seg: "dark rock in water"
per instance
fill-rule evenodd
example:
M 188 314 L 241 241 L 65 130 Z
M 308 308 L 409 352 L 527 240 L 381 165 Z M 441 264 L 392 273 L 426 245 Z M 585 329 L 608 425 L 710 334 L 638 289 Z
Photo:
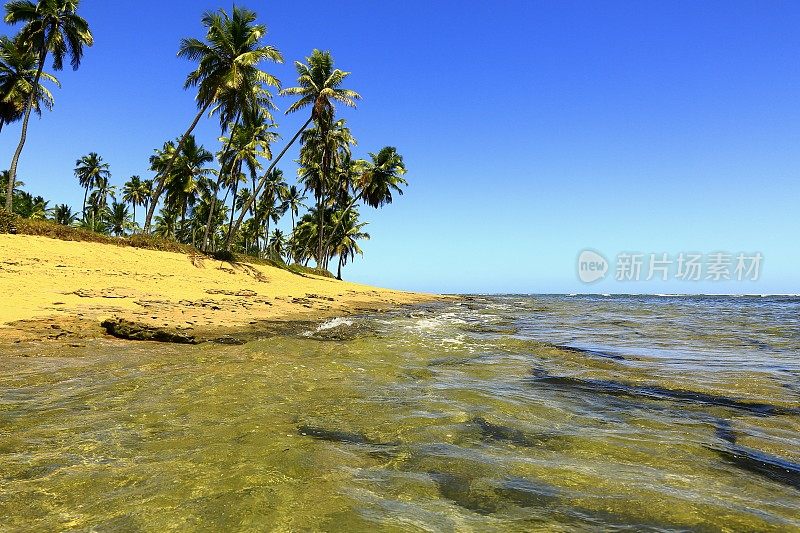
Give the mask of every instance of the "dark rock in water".
M 623 356 L 615 353 L 596 350 L 591 349 L 587 349 L 565 345 L 553 345 L 555 348 L 573 353 L 615 360 L 626 360 Z
M 229 345 L 242 345 L 247 344 L 245 340 L 230 336 L 227 335 L 222 337 L 211 339 L 211 342 L 218 344 Z
M 734 444 L 727 447 L 707 447 L 720 455 L 725 461 L 742 469 L 762 476 L 769 479 L 800 490 L 800 464 L 789 461 L 760 451 Z
M 541 369 L 533 369 L 531 382 L 578 389 L 589 392 L 654 400 L 676 400 L 747 411 L 759 415 L 800 414 L 800 409 L 796 408 L 776 406 L 771 404 L 734 399 L 724 396 L 700 392 L 678 389 L 671 389 L 655 386 L 649 386 L 631 385 L 620 382 L 609 380 L 576 378 L 567 376 L 554 376 Z
M 530 507 L 534 508 L 551 507 L 558 501 L 559 491 L 553 487 L 540 483 L 534 483 L 527 479 L 518 477 L 510 477 L 501 481 L 495 491 L 502 498 L 508 500 L 521 507 Z
M 340 431 L 338 430 L 331 430 L 315 426 L 302 424 L 298 426 L 298 433 L 303 436 L 308 436 L 313 438 L 319 440 L 349 444 L 379 446 L 395 446 L 399 444 L 398 442 L 388 443 L 384 443 L 370 438 L 362 433 Z
M 508 442 L 519 446 L 530 447 L 539 446 L 554 437 L 550 435 L 545 435 L 537 436 L 527 434 L 520 430 L 506 426 L 492 423 L 481 417 L 474 417 L 471 422 L 477 426 L 480 430 L 484 439 L 489 439 Z
M 173 330 L 141 324 L 122 319 L 110 319 L 102 322 L 101 326 L 105 329 L 107 333 L 115 337 L 128 340 L 151 341 L 185 344 L 198 344 L 202 342 L 192 335 Z
M 485 515 L 494 513 L 498 511 L 498 503 L 487 497 L 472 492 L 470 479 L 450 473 L 436 471 L 432 471 L 427 473 L 436 484 L 441 495 L 445 498 L 468 510 Z
M 732 429 L 729 421 L 721 419 L 717 421 L 715 429 L 715 435 L 719 438 L 729 443 L 734 444 L 736 443 L 736 436 Z

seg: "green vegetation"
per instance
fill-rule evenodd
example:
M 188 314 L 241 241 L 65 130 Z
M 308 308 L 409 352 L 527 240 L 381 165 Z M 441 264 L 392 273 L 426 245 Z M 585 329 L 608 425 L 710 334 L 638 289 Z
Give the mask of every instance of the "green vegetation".
M 19 233 L 165 249 L 172 243 L 176 250 L 198 250 L 223 258 L 245 257 L 285 266 L 300 274 L 325 274 L 332 259 L 336 261 L 338 279 L 342 268 L 363 252 L 358 243 L 371 238 L 360 218 L 359 206 L 379 208 L 391 203 L 407 184 L 402 156 L 392 147 L 385 147 L 363 160 L 353 156 L 356 139 L 344 119 L 336 116 L 336 105 L 354 108 L 361 95 L 344 86 L 350 73 L 336 68 L 331 53 L 315 49 L 304 61 L 295 61 L 297 86 L 286 88 L 262 66 L 283 62 L 281 51 L 265 42 L 267 30 L 253 11 L 238 7 L 206 13 L 202 18 L 205 37 L 181 39 L 177 55 L 197 65 L 187 76 L 183 88 L 196 91 L 197 112 L 185 132 L 155 150 L 148 161 L 152 179 L 133 176 L 119 186 L 112 185 L 112 166 L 94 151 L 77 159 L 73 173 L 84 194 L 80 212 L 63 203 L 50 208 L 48 201 L 25 192 L 17 178 L 17 167 L 25 142 L 30 113 L 53 108 L 54 98 L 42 82 L 58 85 L 58 80 L 43 70 L 49 57 L 54 71 L 61 70 L 66 57 L 77 70 L 85 47 L 94 44 L 88 23 L 78 15 L 79 0 L 10 0 L 6 5 L 6 23 L 22 25 L 18 36 L 0 40 L 0 133 L 4 125 L 22 120 L 22 133 L 9 170 L 1 174 L 4 186 L 0 199 L 7 209 L 0 223 L 0 232 L 14 224 Z M 275 88 L 280 96 L 293 98 L 285 114 L 304 112 L 309 116 L 275 157 L 272 147 L 281 137 L 272 113 L 278 108 L 271 92 Z M 220 127 L 219 147 L 202 146 L 192 133 L 204 117 L 217 119 Z M 300 141 L 296 184 L 289 184 L 278 164 L 291 146 Z M 276 227 L 288 213 L 291 231 Z M 141 227 L 137 222 L 137 206 L 145 216 Z

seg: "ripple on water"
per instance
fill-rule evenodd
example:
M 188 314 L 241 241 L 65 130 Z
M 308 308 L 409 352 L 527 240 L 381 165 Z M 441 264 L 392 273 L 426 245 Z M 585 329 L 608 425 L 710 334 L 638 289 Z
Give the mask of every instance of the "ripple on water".
M 798 529 L 800 493 L 791 474 L 800 457 L 800 398 L 796 384 L 800 369 L 800 298 L 479 296 L 375 316 L 339 318 L 309 327 L 306 335 L 275 336 L 241 345 L 174 346 L 97 341 L 65 358 L 24 347 L 0 361 L 0 514 L 7 529 L 421 530 L 532 530 L 612 529 L 633 531 Z

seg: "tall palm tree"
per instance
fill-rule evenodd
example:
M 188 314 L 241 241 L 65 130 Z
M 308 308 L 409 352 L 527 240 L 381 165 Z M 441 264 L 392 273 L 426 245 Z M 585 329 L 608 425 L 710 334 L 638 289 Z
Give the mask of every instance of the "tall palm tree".
M 176 157 L 204 114 L 213 106 L 225 103 L 224 97 L 230 100 L 230 95 L 239 92 L 246 94 L 256 94 L 252 87 L 267 85 L 279 87 L 279 80 L 259 69 L 258 65 L 263 61 L 282 62 L 282 56 L 275 47 L 260 44 L 267 31 L 265 25 L 255 24 L 256 14 L 244 8 L 234 7 L 231 16 L 223 10 L 215 13 L 207 12 L 201 21 L 206 29 L 206 42 L 192 38 L 182 40 L 178 55 L 199 63 L 197 69 L 188 75 L 184 88 L 198 87 L 196 100 L 199 111 L 179 142 L 176 153 L 165 168 L 165 174 L 169 174 Z M 165 185 L 163 175 L 155 178 L 155 189 L 145 221 L 145 232 L 149 230 L 154 211 Z M 224 115 L 232 113 L 227 110 Z
M 358 201 L 362 201 L 367 205 L 376 209 L 393 202 L 393 193 L 403 194 L 402 185 L 407 187 L 408 183 L 403 176 L 408 172 L 402 157 L 394 147 L 388 146 L 381 149 L 377 154 L 369 153 L 370 161 L 358 161 L 354 179 L 351 184 L 351 191 L 347 192 L 353 196 L 343 209 L 345 214 L 351 210 Z M 341 216 L 339 224 L 347 218 Z M 336 233 L 338 225 L 331 232 Z
M 112 200 L 116 200 L 116 187 L 109 184 L 109 178 L 104 176 L 98 176 L 95 181 L 94 185 L 94 189 L 91 193 L 88 201 L 89 209 L 92 215 L 92 224 L 94 227 L 96 219 L 105 219 L 107 214 L 109 196 Z
M 331 124 L 327 124 L 323 121 L 304 131 L 301 137 L 303 144 L 300 154 L 300 177 L 306 191 L 312 191 L 317 203 L 318 222 L 319 230 L 317 235 L 318 241 L 316 258 L 319 268 L 327 268 L 325 263 L 327 255 L 324 249 L 324 237 L 325 229 L 323 217 L 325 212 L 324 208 L 329 190 L 335 188 L 331 182 L 337 167 L 341 166 L 342 161 L 350 158 L 350 146 L 355 144 L 355 140 L 346 126 L 344 119 L 340 119 Z
M 53 96 L 43 84 L 33 85 L 37 70 L 37 54 L 18 37 L 13 39 L 3 35 L 0 39 L 0 132 L 4 125 L 22 119 L 25 113 L 25 106 L 34 87 L 36 93 L 33 102 L 33 111 L 41 116 L 42 108 L 52 109 L 54 102 Z M 41 78 L 51 82 L 60 87 L 58 80 L 48 73 L 42 72 Z
M 270 146 L 277 138 L 277 134 L 271 130 L 274 126 L 270 121 L 267 112 L 262 109 L 247 110 L 242 115 L 242 124 L 232 132 L 228 151 L 222 155 L 221 162 L 222 166 L 235 169 L 239 172 L 245 167 L 254 181 L 257 171 L 262 168 L 259 159 L 271 159 L 272 155 Z M 235 200 L 240 179 L 233 179 L 232 184 L 232 196 Z M 235 209 L 232 209 L 228 232 L 232 232 Z M 221 139 L 227 143 L 228 139 Z
M 266 244 L 269 237 L 270 223 L 277 223 L 286 211 L 286 206 L 275 194 L 265 190 L 259 203 L 254 217 L 256 225 L 255 227 L 258 234 L 262 234 L 262 223 L 264 227 L 263 233 Z
M 153 191 L 153 179 L 146 179 L 142 181 L 142 191 L 144 198 L 143 205 L 145 212 L 147 212 L 152 195 Z
M 356 101 L 362 97 L 356 92 L 342 87 L 343 82 L 351 74 L 334 68 L 334 62 L 330 53 L 315 49 L 306 59 L 307 63 L 296 61 L 295 66 L 298 76 L 298 86 L 281 90 L 281 95 L 297 96 L 300 98 L 287 109 L 286 114 L 293 113 L 311 107 L 310 116 L 275 159 L 267 170 L 265 176 L 270 173 L 288 150 L 300 136 L 312 121 L 317 121 L 318 125 L 332 122 L 335 110 L 334 103 L 337 102 L 349 107 L 356 107 Z M 238 229 L 249 206 L 245 206 L 233 230 Z M 254 189 L 253 199 L 259 195 L 264 182 L 263 178 Z
M 140 176 L 136 175 L 130 178 L 124 185 L 122 191 L 123 195 L 122 200 L 131 204 L 133 212 L 133 223 L 136 224 L 136 205 L 144 205 L 146 192 Z
M 300 207 L 306 208 L 303 202 L 306 198 L 296 185 L 291 185 L 286 191 L 284 198 L 291 216 L 292 226 L 292 232 L 294 232 L 295 226 L 295 218 L 298 214 Z
M 356 185 L 360 191 L 359 195 L 366 205 L 376 208 L 393 203 L 393 192 L 402 195 L 403 191 L 400 185 L 407 186 L 408 182 L 402 177 L 408 172 L 401 156 L 394 147 L 388 146 L 381 149 L 377 154 L 369 153 L 371 161 L 367 162 L 366 167 L 360 176 Z
M 342 280 L 341 271 L 343 266 L 347 264 L 348 260 L 354 259 L 356 254 L 364 255 L 357 241 L 370 239 L 370 235 L 362 230 L 368 223 L 358 223 L 358 212 L 354 209 L 346 213 L 340 212 L 334 215 L 334 218 L 340 218 L 342 223 L 336 225 L 339 229 L 333 234 L 334 238 L 331 254 L 338 257 L 337 279 Z
M 6 12 L 5 21 L 10 24 L 25 23 L 18 37 L 38 55 L 38 68 L 33 80 L 33 86 L 38 88 L 48 54 L 53 55 L 53 70 L 62 71 L 64 58 L 69 54 L 72 70 L 78 70 L 83 54 L 83 46 L 92 46 L 93 38 L 86 20 L 76 14 L 80 0 L 39 0 L 35 3 L 30 0 L 12 0 L 5 5 Z M 39 92 L 32 90 L 29 94 L 24 113 L 20 140 L 11 161 L 9 181 L 7 187 L 6 209 L 11 210 L 11 200 L 13 185 L 16 176 L 18 163 L 26 141 L 29 119 Z
M 205 166 L 214 160 L 213 154 L 197 143 L 194 136 L 190 135 L 183 147 L 182 152 L 177 159 L 169 175 L 165 175 L 166 187 L 165 185 L 166 195 L 165 203 L 176 209 L 180 216 L 180 226 L 182 230 L 185 223 L 188 208 L 194 205 L 198 195 L 198 180 L 211 174 L 213 170 Z M 162 157 L 170 157 L 169 154 Z
M 85 190 L 83 205 L 83 219 L 86 220 L 86 212 L 87 198 L 90 190 L 96 186 L 99 180 L 103 179 L 107 182 L 111 176 L 109 164 L 104 162 L 101 156 L 94 152 L 82 157 L 76 161 L 76 165 L 74 173 L 80 184 Z

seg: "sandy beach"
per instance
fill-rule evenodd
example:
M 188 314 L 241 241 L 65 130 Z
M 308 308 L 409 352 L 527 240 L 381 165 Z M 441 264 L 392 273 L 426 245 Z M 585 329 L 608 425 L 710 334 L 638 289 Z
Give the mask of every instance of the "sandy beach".
M 0 341 L 7 342 L 48 339 L 65 340 L 100 336 L 107 333 L 100 323 L 110 320 L 119 320 L 180 333 L 201 339 L 237 332 L 256 331 L 267 323 L 316 319 L 376 310 L 435 299 L 433 295 L 387 290 L 323 277 L 297 274 L 271 266 L 224 262 L 205 257 L 96 243 L 63 241 L 34 236 L 0 235 L 0 290 L 4 303 L 0 311 Z

